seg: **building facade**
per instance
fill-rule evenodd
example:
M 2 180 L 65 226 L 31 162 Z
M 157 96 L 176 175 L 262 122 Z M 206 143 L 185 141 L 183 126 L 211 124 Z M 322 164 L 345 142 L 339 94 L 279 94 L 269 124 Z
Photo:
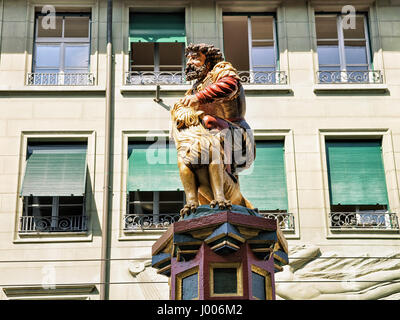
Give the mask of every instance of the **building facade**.
M 102 288 L 101 267 L 109 271 L 108 295 L 109 299 L 168 299 L 168 280 L 150 267 L 152 245 L 178 217 L 185 198 L 177 171 L 174 147 L 169 141 L 171 123 L 169 109 L 191 86 L 184 78 L 184 46 L 190 43 L 208 43 L 220 48 L 238 70 L 246 93 L 247 110 L 246 119 L 254 131 L 257 144 L 257 156 L 253 167 L 240 177 L 242 192 L 264 215 L 277 218 L 289 243 L 290 265 L 276 276 L 278 299 L 398 299 L 400 295 L 399 229 L 400 127 L 400 0 L 331 1 L 327 0 L 293 1 L 276 0 L 256 1 L 197 0 L 157 1 L 113 0 L 112 104 L 109 225 L 102 225 L 104 210 L 104 169 L 106 154 L 107 0 L 0 0 L 0 299 L 99 299 Z M 109 258 L 102 264 L 103 228 L 110 229 Z

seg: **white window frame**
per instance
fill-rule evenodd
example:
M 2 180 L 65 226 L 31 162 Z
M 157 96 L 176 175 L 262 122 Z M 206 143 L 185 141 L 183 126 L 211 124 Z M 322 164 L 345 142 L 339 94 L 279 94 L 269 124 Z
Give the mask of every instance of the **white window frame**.
M 91 39 L 92 19 L 90 14 L 83 14 L 83 16 L 89 16 L 88 37 L 82 38 L 68 38 L 64 37 L 65 27 L 65 17 L 73 17 L 73 14 L 64 13 L 56 16 L 62 16 L 62 33 L 61 37 L 38 37 L 38 33 L 39 17 L 42 15 L 37 15 L 35 18 L 35 31 L 33 58 L 32 71 L 35 73 L 40 73 L 40 70 L 37 70 L 36 63 L 37 45 L 60 45 L 60 65 L 58 66 L 59 72 L 57 72 L 61 74 L 65 73 L 65 50 L 66 46 L 88 46 L 88 62 L 87 71 L 84 73 L 89 73 L 90 67 L 90 61 Z
M 267 68 L 271 67 L 275 68 L 275 71 L 279 71 L 279 54 L 277 46 L 277 38 L 276 21 L 276 17 L 273 15 L 253 15 L 249 14 L 251 15 L 247 15 L 248 31 L 248 36 L 249 58 L 249 68 L 250 73 L 254 73 L 254 68 L 259 67 L 267 67 Z M 273 65 L 265 65 L 255 66 L 253 63 L 252 58 L 252 54 L 253 42 L 270 42 L 273 41 L 274 52 L 275 56 L 275 64 Z M 273 31 L 273 40 L 267 39 L 263 39 L 253 40 L 252 35 L 252 30 L 251 19 L 252 17 L 256 17 L 259 16 L 265 16 L 272 17 Z
M 323 178 L 324 211 L 325 235 L 326 239 L 341 239 L 345 238 L 358 239 L 400 239 L 400 234 L 391 230 L 381 229 L 365 230 L 343 229 L 336 232 L 330 228 L 330 222 L 329 215 L 331 208 L 329 189 L 328 166 L 326 151 L 326 141 L 330 139 L 355 139 L 359 140 L 366 139 L 382 139 L 382 159 L 385 170 L 385 178 L 387 185 L 388 198 L 390 211 L 394 213 L 399 212 L 398 207 L 400 196 L 398 192 L 398 187 L 395 170 L 387 170 L 395 165 L 395 160 L 393 146 L 392 133 L 390 129 L 367 128 L 368 129 L 324 129 L 320 128 L 318 131 L 319 139 L 319 150 L 322 167 Z
M 366 54 L 367 58 L 367 65 L 363 64 L 359 64 L 360 68 L 362 66 L 367 66 L 368 70 L 367 71 L 373 70 L 373 67 L 370 49 L 371 51 L 369 36 L 367 16 L 365 13 L 360 13 L 356 14 L 356 17 L 363 17 L 363 24 L 365 39 L 351 39 L 344 39 L 344 34 L 342 26 L 343 16 L 341 13 L 336 14 L 326 14 L 316 13 L 314 17 L 336 17 L 336 24 L 338 39 L 322 39 L 316 38 L 318 49 L 318 42 L 331 41 L 338 41 L 339 59 L 339 66 L 341 74 L 341 82 L 348 82 L 346 74 L 348 66 L 346 62 L 345 49 L 345 41 L 365 41 Z M 319 71 L 323 71 L 319 62 L 319 56 L 318 58 L 318 67 Z M 322 66 L 332 67 L 337 65 L 324 65 Z M 358 65 L 349 65 L 349 67 L 357 67 Z M 316 23 L 315 25 L 316 29 L 317 27 Z M 371 74 L 368 75 L 371 78 Z M 371 81 L 372 79 L 368 79 Z
M 18 188 L 22 186 L 26 168 L 27 151 L 30 141 L 64 141 L 68 142 L 73 141 L 79 141 L 87 144 L 87 168 L 86 187 L 87 193 L 85 196 L 85 212 L 87 219 L 87 230 L 84 232 L 34 232 L 20 233 L 19 228 L 20 220 L 23 215 L 23 198 L 16 194 L 16 201 L 13 243 L 49 243 L 72 242 L 91 242 L 93 239 L 93 219 L 90 218 L 97 214 L 93 196 L 96 194 L 96 187 L 93 176 L 90 178 L 95 172 L 95 164 L 96 154 L 95 150 L 96 142 L 96 135 L 95 131 L 40 131 L 21 131 L 21 143 L 18 156 L 20 172 L 18 182 Z

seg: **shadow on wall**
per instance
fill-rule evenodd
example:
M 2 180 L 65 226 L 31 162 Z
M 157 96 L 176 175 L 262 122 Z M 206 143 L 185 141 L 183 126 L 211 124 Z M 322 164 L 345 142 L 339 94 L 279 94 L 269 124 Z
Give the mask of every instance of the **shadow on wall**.
M 99 213 L 97 209 L 96 201 L 94 191 L 93 193 L 92 182 L 94 185 L 94 179 L 92 179 L 89 169 L 87 172 L 87 186 L 86 184 L 88 200 L 89 207 L 87 209 L 88 214 L 89 212 L 88 218 L 90 219 L 93 236 L 96 236 L 101 237 L 102 233 L 101 232 L 101 225 L 99 219 Z

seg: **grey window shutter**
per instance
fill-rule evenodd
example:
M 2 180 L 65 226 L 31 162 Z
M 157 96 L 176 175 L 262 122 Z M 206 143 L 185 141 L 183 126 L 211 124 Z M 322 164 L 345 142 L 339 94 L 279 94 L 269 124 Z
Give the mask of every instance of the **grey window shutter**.
M 32 195 L 37 196 L 82 196 L 85 192 L 87 166 L 86 157 L 86 145 L 38 145 L 28 147 L 28 156 L 25 173 L 21 190 L 21 196 L 28 196 Z

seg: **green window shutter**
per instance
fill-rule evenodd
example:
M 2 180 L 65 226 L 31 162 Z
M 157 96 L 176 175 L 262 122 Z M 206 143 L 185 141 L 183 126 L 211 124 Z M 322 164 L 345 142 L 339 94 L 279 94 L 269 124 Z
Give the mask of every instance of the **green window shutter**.
M 129 36 L 130 42 L 181 42 L 185 43 L 186 39 L 185 30 L 185 18 L 184 13 L 130 13 L 130 25 Z
M 251 168 L 245 171 L 239 176 L 241 192 L 253 205 L 260 210 L 288 210 L 286 178 L 284 160 L 284 150 L 283 141 L 257 141 L 256 146 L 256 158 Z
M 374 205 L 379 204 L 384 205 L 388 205 L 386 183 L 380 141 L 327 141 L 326 146 L 327 162 L 331 204 L 335 205 L 339 204 L 344 205 Z
M 177 163 L 177 154 L 174 144 L 163 146 L 157 144 L 139 143 L 130 144 L 128 150 L 128 167 L 127 190 L 130 191 L 170 191 L 183 190 L 179 174 Z
M 86 145 L 39 145 L 35 146 L 28 146 L 28 156 L 25 174 L 21 190 L 21 196 L 28 196 L 32 195 L 37 196 L 82 196 L 85 192 L 87 164 L 86 161 Z

